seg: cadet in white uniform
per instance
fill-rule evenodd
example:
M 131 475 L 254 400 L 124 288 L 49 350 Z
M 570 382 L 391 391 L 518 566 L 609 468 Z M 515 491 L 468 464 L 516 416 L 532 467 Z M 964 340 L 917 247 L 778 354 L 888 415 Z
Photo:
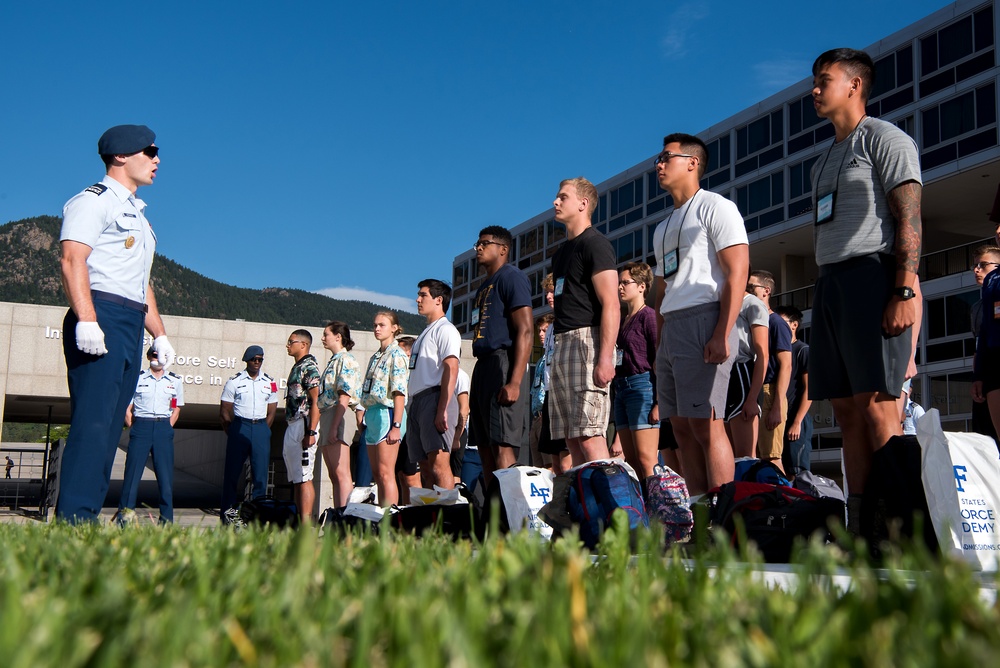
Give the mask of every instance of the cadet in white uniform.
M 232 513 L 227 517 L 227 512 L 237 506 L 237 485 L 245 460 L 250 457 L 252 481 L 252 499 L 265 498 L 270 458 L 271 429 L 277 406 L 277 383 L 268 375 L 260 371 L 264 357 L 262 347 L 252 344 L 246 350 L 242 359 L 247 365 L 245 369 L 228 380 L 224 387 L 221 398 L 220 415 L 223 427 L 228 436 L 220 514 L 224 523 L 230 523 L 236 516 Z
M 170 372 L 164 372 L 152 347 L 146 354 L 151 368 L 140 373 L 132 402 L 126 413 L 126 424 L 131 427 L 122 492 L 119 504 L 119 523 L 124 524 L 136 506 L 139 486 L 146 461 L 151 452 L 153 467 L 159 489 L 160 524 L 173 522 L 173 504 L 172 487 L 174 463 L 174 427 L 184 404 L 183 383 L 180 377 Z
M 61 457 L 60 486 L 56 509 L 57 518 L 71 522 L 95 521 L 104 503 L 126 409 L 133 396 L 142 361 L 143 327 L 154 337 L 152 346 L 165 370 L 173 362 L 174 350 L 168 341 L 148 279 L 157 241 L 144 215 L 145 203 L 134 195 L 139 186 L 152 184 L 160 161 L 153 131 L 142 125 L 121 125 L 108 129 L 98 141 L 98 151 L 106 167 L 106 178 L 72 198 L 64 207 L 61 236 L 61 279 L 71 307 L 63 321 L 63 342 L 71 404 L 70 433 Z

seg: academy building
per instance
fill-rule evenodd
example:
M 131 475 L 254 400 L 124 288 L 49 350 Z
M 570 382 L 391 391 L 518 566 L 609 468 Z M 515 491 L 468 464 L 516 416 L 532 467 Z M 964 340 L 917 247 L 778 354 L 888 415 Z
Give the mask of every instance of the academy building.
M 940 410 L 945 430 L 965 430 L 971 415 L 970 385 L 973 345 L 968 308 L 979 296 L 970 270 L 972 249 L 994 234 L 989 218 L 1000 181 L 1000 148 L 997 123 L 999 68 L 997 62 L 998 15 L 993 2 L 960 0 L 864 49 L 875 59 L 877 74 L 867 113 L 895 124 L 917 140 L 924 179 L 922 210 L 924 231 L 920 276 L 924 297 L 924 315 L 917 358 L 919 374 L 914 382 L 914 401 Z M 772 304 L 793 304 L 805 312 L 803 339 L 807 341 L 813 287 L 818 271 L 814 260 L 810 168 L 832 143 L 833 125 L 816 116 L 811 98 L 812 74 L 806 70 L 802 81 L 697 134 L 707 143 L 711 160 L 701 186 L 735 200 L 746 222 L 752 267 L 772 271 L 778 284 Z M 600 196 L 593 223 L 613 243 L 619 264 L 639 259 L 654 265 L 651 243 L 654 229 L 672 210 L 671 196 L 659 188 L 652 153 L 633 166 L 597 185 Z M 529 276 L 536 316 L 548 310 L 542 303 L 541 279 L 550 271 L 552 256 L 566 236 L 562 225 L 554 221 L 551 206 L 536 216 L 511 227 L 514 237 L 513 261 Z M 468 332 L 472 300 L 482 280 L 473 251 L 466 251 L 454 259 L 453 320 L 462 332 Z M 840 460 L 839 431 L 828 403 L 814 404 L 814 461 Z M 653 149 L 667 132 L 698 130 L 694 128 L 663 127 L 661 136 L 649 137 Z

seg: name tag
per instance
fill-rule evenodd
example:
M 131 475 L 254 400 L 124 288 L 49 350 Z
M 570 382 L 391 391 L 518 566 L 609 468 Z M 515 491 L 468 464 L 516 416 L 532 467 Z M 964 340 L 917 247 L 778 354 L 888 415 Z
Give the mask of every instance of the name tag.
M 994 319 L 1000 319 L 1000 301 L 994 303 Z
M 615 366 L 621 366 L 623 363 L 623 349 L 616 349 L 616 358 Z
M 815 224 L 818 225 L 828 222 L 832 220 L 834 211 L 835 191 L 832 191 L 819 197 L 817 203 Z
M 667 278 L 675 274 L 678 269 L 678 249 L 675 249 L 665 254 L 663 260 L 663 277 Z
M 409 358 L 409 369 L 411 370 L 415 369 L 417 361 L 418 355 L 412 352 Z
M 472 326 L 478 325 L 480 320 L 480 309 L 475 307 L 472 311 L 470 321 Z
M 554 288 L 554 296 L 560 296 L 563 294 L 564 286 L 564 279 L 565 278 L 561 277 L 556 280 Z
M 364 393 L 368 393 L 371 391 L 372 383 L 372 378 L 368 378 L 364 381 L 363 385 L 362 390 Z

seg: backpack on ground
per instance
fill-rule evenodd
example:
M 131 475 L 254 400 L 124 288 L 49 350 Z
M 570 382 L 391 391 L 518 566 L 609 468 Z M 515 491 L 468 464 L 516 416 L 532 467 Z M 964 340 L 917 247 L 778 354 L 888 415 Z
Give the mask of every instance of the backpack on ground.
M 800 537 L 807 539 L 817 532 L 828 541 L 833 540 L 828 528 L 831 521 L 843 523 L 845 507 L 843 501 L 827 498 L 817 498 L 791 487 L 749 482 L 733 481 L 709 492 L 712 526 L 726 531 L 731 536 L 731 545 L 739 545 L 741 535 L 756 546 L 768 563 L 788 563 L 795 540 Z M 738 522 L 742 523 L 745 535 L 738 528 Z
M 280 527 L 297 527 L 299 523 L 299 514 L 297 506 L 293 501 L 285 501 L 267 498 L 261 498 L 241 503 L 239 511 L 240 519 L 246 524 L 270 524 Z
M 792 485 L 794 488 L 818 498 L 833 498 L 846 503 L 846 498 L 842 489 L 832 479 L 819 475 L 807 470 L 804 470 L 796 475 Z
M 566 472 L 570 479 L 567 507 L 569 515 L 578 526 L 581 539 L 588 548 L 596 547 L 605 528 L 611 524 L 612 513 L 621 509 L 628 516 L 629 528 L 634 530 L 640 526 L 648 527 L 649 520 L 639 483 L 620 462 L 612 461 L 599 461 L 586 464 Z
M 693 516 L 690 506 L 690 496 L 685 480 L 670 468 L 665 466 L 656 466 L 653 474 L 646 479 L 647 497 L 647 510 L 650 518 L 658 521 L 664 526 L 667 545 L 680 542 L 687 542 L 693 526 Z
M 413 505 L 401 507 L 390 518 L 391 526 L 403 531 L 420 535 L 440 529 L 441 533 L 456 538 L 468 538 L 472 537 L 473 525 L 472 518 L 473 508 L 469 503 L 462 503 L 451 505 Z
M 750 457 L 736 459 L 734 481 L 765 483 L 775 485 L 791 486 L 790 482 L 781 470 L 773 462 Z

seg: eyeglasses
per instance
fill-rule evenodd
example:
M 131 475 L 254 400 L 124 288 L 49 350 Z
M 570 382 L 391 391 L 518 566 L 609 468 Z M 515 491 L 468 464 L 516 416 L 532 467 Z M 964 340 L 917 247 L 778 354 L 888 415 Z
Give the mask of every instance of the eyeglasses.
M 503 243 L 489 240 L 479 240 L 473 244 L 472 248 L 475 250 L 482 248 L 484 249 L 491 245 L 497 245 L 506 247 L 508 245 Z
M 138 151 L 134 154 L 142 153 L 151 159 L 155 159 L 158 155 L 159 147 L 154 145 L 152 145 Z
M 262 363 L 264 358 L 260 356 L 250 358 L 249 362 L 260 363 Z
M 1000 266 L 1000 263 L 982 261 L 975 264 L 970 269 L 974 271 L 977 270 L 985 270 L 989 266 Z
M 633 280 L 619 280 L 618 285 L 623 287 L 628 285 L 631 284 L 637 284 L 637 281 Z
M 288 340 L 287 342 L 287 346 L 291 346 L 298 343 L 305 343 L 304 341 L 296 340 Z
M 677 157 L 700 159 L 698 157 L 690 154 L 679 154 L 668 151 L 663 151 L 654 161 L 654 167 L 655 167 L 662 163 L 667 163 L 671 159 Z
M 762 285 L 754 284 L 748 284 L 747 287 L 749 291 L 752 291 L 758 289 L 766 289 L 766 286 Z

